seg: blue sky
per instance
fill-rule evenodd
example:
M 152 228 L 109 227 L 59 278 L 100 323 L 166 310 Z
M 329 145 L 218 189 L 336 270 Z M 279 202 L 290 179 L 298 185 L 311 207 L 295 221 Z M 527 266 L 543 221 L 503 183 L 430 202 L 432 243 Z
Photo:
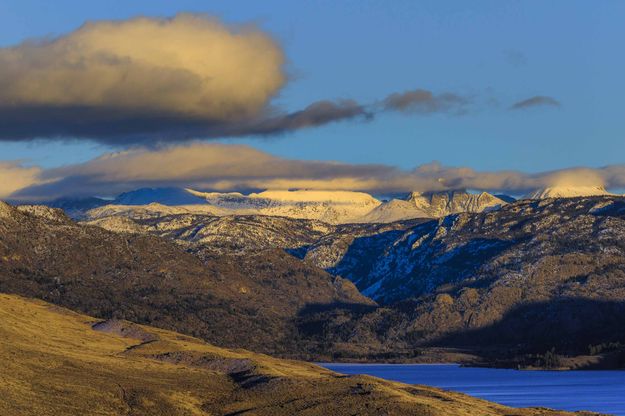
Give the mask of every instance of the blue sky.
M 420 88 L 441 92 L 449 91 L 476 98 L 477 105 L 462 116 L 443 114 L 422 115 L 384 114 L 370 122 L 348 121 L 296 132 L 273 138 L 237 138 L 223 142 L 248 144 L 278 156 L 300 159 L 331 160 L 353 163 L 381 163 L 408 168 L 435 160 L 450 166 L 468 166 L 479 170 L 514 169 L 531 172 L 578 166 L 596 167 L 625 162 L 625 106 L 621 103 L 625 94 L 625 56 L 622 45 L 625 35 L 625 2 L 539 1 L 418 1 L 159 1 L 147 0 L 98 2 L 5 0 L 0 5 L 0 46 L 10 46 L 29 38 L 59 35 L 72 31 L 88 20 L 123 19 L 140 15 L 164 17 L 181 12 L 200 12 L 214 15 L 229 23 L 253 22 L 273 35 L 286 51 L 290 81 L 273 103 L 289 110 L 297 110 L 319 99 L 350 98 L 370 103 L 392 92 Z M 46 168 L 90 159 L 111 148 L 83 141 L 70 143 L 43 141 L 31 143 L 0 143 L 0 160 L 25 160 Z M 552 96 L 561 103 L 560 107 L 541 107 L 509 112 L 512 103 L 537 95 Z

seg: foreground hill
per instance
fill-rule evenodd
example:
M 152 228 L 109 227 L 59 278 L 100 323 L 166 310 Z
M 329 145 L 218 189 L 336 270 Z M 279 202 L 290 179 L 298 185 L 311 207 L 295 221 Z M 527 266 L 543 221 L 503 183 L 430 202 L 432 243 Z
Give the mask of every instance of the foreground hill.
M 191 337 L 123 321 L 101 321 L 41 302 L 0 293 L 0 413 L 6 415 L 176 415 L 184 416 L 217 415 L 408 415 L 438 416 L 449 415 L 513 416 L 564 415 L 573 414 L 542 409 L 513 409 L 462 395 L 424 386 L 405 385 L 366 376 L 343 376 L 311 364 L 281 360 L 241 350 L 229 350 L 218 348 Z
M 259 215 L 321 221 L 332 224 L 355 222 L 382 203 L 367 193 L 342 191 L 309 191 L 305 190 L 287 191 L 267 191 L 245 195 L 237 192 L 228 193 L 200 192 L 188 189 L 166 188 L 164 189 L 141 189 L 123 194 L 108 204 L 88 211 L 86 210 L 76 217 L 82 218 L 95 219 L 114 214 L 136 216 L 135 212 L 142 212 L 145 217 L 176 214 L 250 215 Z

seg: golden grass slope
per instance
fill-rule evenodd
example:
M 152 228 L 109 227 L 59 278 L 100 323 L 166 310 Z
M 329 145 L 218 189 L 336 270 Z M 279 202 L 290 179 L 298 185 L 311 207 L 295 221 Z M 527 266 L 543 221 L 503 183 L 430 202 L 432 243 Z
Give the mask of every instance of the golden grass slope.
M 393 383 L 366 376 L 343 376 L 307 363 L 277 359 L 243 350 L 229 350 L 215 347 L 194 338 L 163 330 L 141 326 L 122 321 L 111 321 L 92 327 L 99 321 L 43 302 L 0 293 L 0 415 L 14 416 L 25 415 L 238 415 L 455 415 L 508 415 L 568 415 L 541 409 L 516 410 L 459 394 L 442 391 L 434 388 Z

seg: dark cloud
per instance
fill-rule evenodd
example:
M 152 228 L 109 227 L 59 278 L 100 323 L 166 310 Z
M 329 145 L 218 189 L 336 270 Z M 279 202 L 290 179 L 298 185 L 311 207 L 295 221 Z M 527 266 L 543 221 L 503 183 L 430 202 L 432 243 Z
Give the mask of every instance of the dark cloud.
M 545 106 L 560 107 L 561 105 L 559 101 L 554 98 L 547 96 L 534 96 L 532 97 L 515 103 L 509 108 L 512 110 L 518 110 L 530 108 L 534 107 Z
M 320 126 L 331 123 L 351 119 L 370 120 L 374 118 L 375 114 L 372 110 L 368 110 L 366 106 L 360 104 L 353 100 L 341 100 L 335 101 L 323 100 L 312 103 L 302 110 L 287 114 L 265 118 L 231 130 L 227 135 L 275 135 L 306 128 Z
M 368 120 L 374 117 L 374 113 L 352 100 L 342 100 L 334 101 L 324 100 L 313 103 L 302 110 L 291 113 L 274 112 L 263 117 L 243 119 L 226 122 L 166 113 L 129 111 L 117 108 L 89 107 L 52 107 L 0 108 L 0 140 L 30 140 L 38 138 L 86 138 L 95 140 L 101 143 L 119 146 L 134 145 L 148 145 L 169 142 L 180 142 L 200 138 L 212 138 L 246 136 L 261 136 L 278 135 L 301 129 L 315 127 L 339 121 L 355 119 Z
M 465 112 L 470 102 L 468 98 L 452 93 L 444 93 L 436 95 L 430 91 L 422 89 L 416 89 L 399 93 L 394 93 L 389 95 L 383 102 L 383 107 L 387 110 L 416 114 L 449 113 L 461 114 Z
M 370 121 L 381 111 L 396 111 L 409 114 L 460 113 L 464 111 L 469 101 L 459 96 L 448 93 L 437 95 L 425 90 L 416 90 L 398 94 L 390 94 L 381 105 L 365 105 L 349 99 L 317 101 L 298 111 L 290 113 L 267 109 L 259 116 L 226 121 L 160 111 L 143 111 L 123 109 L 114 107 L 66 106 L 44 106 L 0 107 L 0 140 L 19 140 L 26 141 L 38 138 L 85 138 L 116 146 L 141 145 L 155 145 L 161 143 L 181 142 L 201 138 L 212 138 L 279 135 L 307 128 L 311 128 L 348 120 Z

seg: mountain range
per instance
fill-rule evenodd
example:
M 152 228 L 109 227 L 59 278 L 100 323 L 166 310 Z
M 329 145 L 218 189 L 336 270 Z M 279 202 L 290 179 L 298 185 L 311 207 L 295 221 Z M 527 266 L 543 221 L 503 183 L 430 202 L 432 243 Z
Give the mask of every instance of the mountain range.
M 77 224 L 58 210 L 40 206 L 0 206 L 0 291 L 32 296 L 103 318 L 121 318 L 191 334 L 220 346 L 248 348 L 285 357 L 325 360 L 364 360 L 457 361 L 475 364 L 532 367 L 554 366 L 540 358 L 552 351 L 563 359 L 557 362 L 564 368 L 618 367 L 625 364 L 625 291 L 625 207 L 622 196 L 600 196 L 519 200 L 479 212 L 461 212 L 438 218 L 418 218 L 386 223 L 333 224 L 317 220 L 265 215 L 217 215 L 200 211 L 178 211 L 181 207 L 154 204 L 98 207 Z M 412 195 L 404 200 L 426 201 L 429 207 L 444 206 L 434 201 L 455 199 Z M 485 194 L 467 198 L 460 192 L 461 200 L 482 204 Z
M 131 211 L 135 217 L 139 212 L 145 217 L 190 213 L 221 216 L 236 215 L 256 215 L 275 216 L 322 221 L 331 224 L 362 223 L 386 223 L 415 218 L 436 218 L 459 212 L 478 212 L 499 208 L 509 202 L 487 193 L 473 194 L 463 191 L 430 192 L 426 193 L 413 192 L 401 197 L 383 201 L 363 192 L 294 190 L 290 191 L 274 191 L 270 190 L 246 195 L 236 192 L 225 193 L 211 192 L 202 192 L 181 188 L 144 188 L 125 193 L 112 200 L 106 200 L 93 197 L 82 199 L 64 198 L 49 202 L 45 205 L 64 209 L 71 217 L 79 219 L 95 219 L 112 215 L 127 215 Z
M 81 198 L 61 198 L 43 204 L 56 208 L 62 208 L 71 218 L 92 220 L 113 215 L 136 217 L 140 215 L 146 218 L 180 214 L 205 214 L 217 216 L 261 215 L 316 220 L 331 224 L 366 223 L 386 223 L 417 218 L 441 218 L 445 216 L 464 212 L 475 213 L 496 210 L 517 200 L 509 195 L 494 195 L 486 192 L 472 193 L 462 190 L 430 192 L 413 192 L 390 199 L 378 199 L 368 193 L 345 191 L 273 190 L 245 194 L 237 192 L 203 192 L 185 188 L 143 188 L 121 194 L 112 200 L 95 197 Z M 615 196 L 599 186 L 553 186 L 532 191 L 521 199 L 567 198 L 585 196 Z

